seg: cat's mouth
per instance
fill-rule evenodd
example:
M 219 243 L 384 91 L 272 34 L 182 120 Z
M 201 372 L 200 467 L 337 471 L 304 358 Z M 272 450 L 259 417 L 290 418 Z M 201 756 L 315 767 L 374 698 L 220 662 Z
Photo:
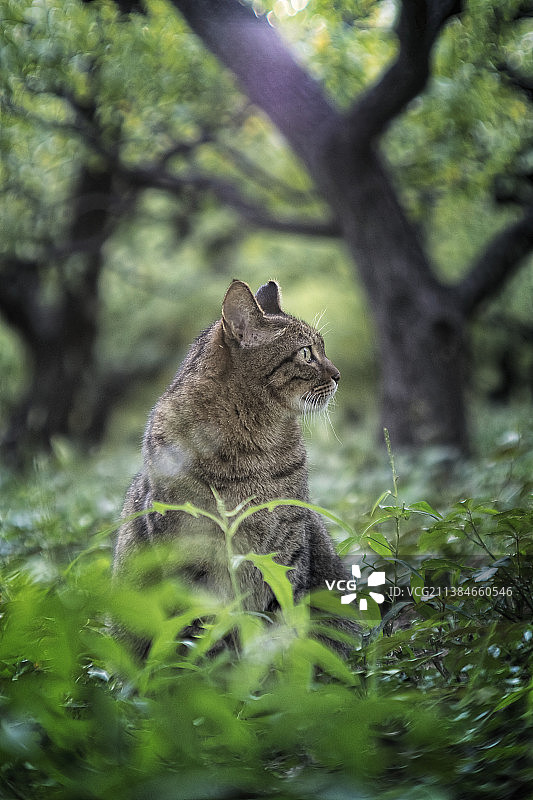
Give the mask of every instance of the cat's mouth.
M 300 400 L 300 410 L 305 413 L 322 411 L 326 409 L 328 404 L 335 394 L 337 390 L 337 384 L 333 379 L 314 388 L 303 395 Z

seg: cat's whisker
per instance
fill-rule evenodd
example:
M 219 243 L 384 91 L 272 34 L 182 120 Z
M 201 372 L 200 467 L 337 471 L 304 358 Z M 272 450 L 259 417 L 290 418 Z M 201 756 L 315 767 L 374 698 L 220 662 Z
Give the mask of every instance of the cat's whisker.
M 317 317 L 316 323 L 314 325 L 315 329 L 322 335 L 327 335 L 330 331 L 330 325 L 329 321 L 325 321 L 323 325 L 319 324 L 321 323 L 325 313 L 327 312 L 325 308 Z
M 320 328 L 319 327 L 322 320 L 325 314 L 327 309 L 325 307 L 323 310 L 315 315 L 314 319 L 312 324 L 314 328 L 320 332 Z
M 305 393 L 300 399 L 300 403 L 301 419 L 303 427 L 310 429 L 312 419 L 316 416 L 322 416 L 326 427 L 330 427 L 337 441 L 341 443 L 333 424 L 330 412 L 335 403 L 335 399 L 334 392 L 329 398 L 317 390 Z
M 332 421 L 329 406 L 324 409 L 324 413 L 326 424 L 329 424 L 335 438 L 340 445 L 342 442 L 337 434 Z M 334 398 L 331 399 L 330 404 L 334 403 Z

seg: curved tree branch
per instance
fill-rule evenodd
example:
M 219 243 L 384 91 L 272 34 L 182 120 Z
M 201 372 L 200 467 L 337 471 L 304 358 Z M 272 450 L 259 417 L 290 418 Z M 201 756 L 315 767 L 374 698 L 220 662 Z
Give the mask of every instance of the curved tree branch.
M 356 102 L 348 116 L 356 142 L 362 144 L 367 143 L 383 132 L 386 126 L 424 89 L 430 75 L 430 57 L 433 46 L 444 24 L 451 18 L 461 13 L 463 4 L 461 0 L 403 0 L 395 31 L 399 41 L 399 51 L 396 59 L 376 84 L 368 89 Z
M 232 162 L 242 175 L 249 179 L 264 191 L 276 198 L 283 198 L 284 202 L 288 201 L 292 204 L 308 204 L 311 198 L 309 190 L 304 190 L 291 185 L 288 180 L 284 180 L 274 175 L 261 164 L 251 158 L 241 149 L 232 146 L 225 142 L 217 142 L 217 150 Z
M 492 240 L 484 252 L 475 263 L 469 272 L 456 287 L 456 293 L 461 309 L 466 317 L 470 316 L 482 303 L 493 297 L 519 268 L 522 262 L 533 250 L 533 210 L 529 210 L 525 216 L 515 224 L 510 226 Z
M 176 196 L 181 195 L 185 190 L 192 189 L 205 192 L 210 192 L 225 205 L 235 210 L 244 220 L 254 226 L 279 232 L 322 237 L 339 237 L 341 233 L 339 225 L 334 221 L 276 217 L 271 215 L 263 208 L 245 199 L 234 185 L 215 176 L 191 173 L 179 177 L 157 166 L 127 167 L 123 165 L 119 168 L 121 178 L 134 187 L 147 188 L 156 188 Z

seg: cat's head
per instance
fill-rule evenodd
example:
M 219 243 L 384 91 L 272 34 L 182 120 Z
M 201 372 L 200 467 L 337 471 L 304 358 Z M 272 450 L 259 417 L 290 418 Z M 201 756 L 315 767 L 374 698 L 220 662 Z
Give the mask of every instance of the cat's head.
M 225 341 L 232 351 L 234 364 L 249 376 L 250 380 L 284 408 L 301 413 L 324 409 L 337 390 L 340 373 L 331 361 L 326 357 L 323 340 L 319 332 L 306 323 L 284 312 L 281 307 L 281 296 L 278 284 L 272 281 L 260 287 L 255 296 L 246 283 L 234 279 L 223 300 L 222 323 Z

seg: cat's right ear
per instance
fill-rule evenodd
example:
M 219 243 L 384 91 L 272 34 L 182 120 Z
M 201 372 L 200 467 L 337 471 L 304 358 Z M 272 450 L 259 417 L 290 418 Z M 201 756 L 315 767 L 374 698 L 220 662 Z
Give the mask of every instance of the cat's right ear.
M 264 319 L 263 313 L 248 285 L 241 280 L 234 280 L 227 291 L 222 306 L 222 319 L 225 332 L 232 338 L 244 346 L 252 346 L 260 343 L 263 338 L 261 327 L 261 323 Z
M 279 285 L 276 281 L 271 280 L 266 284 L 262 285 L 255 294 L 255 297 L 263 311 L 268 314 L 281 315 L 285 315 L 281 308 L 281 291 Z

